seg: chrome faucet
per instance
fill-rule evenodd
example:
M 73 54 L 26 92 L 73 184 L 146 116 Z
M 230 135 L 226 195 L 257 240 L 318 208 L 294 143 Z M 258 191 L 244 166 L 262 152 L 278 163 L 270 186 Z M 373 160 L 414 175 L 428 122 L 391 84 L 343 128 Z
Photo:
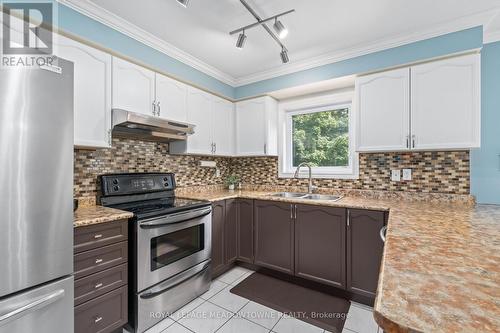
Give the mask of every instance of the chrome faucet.
M 295 178 L 299 178 L 300 167 L 304 166 L 308 167 L 309 174 L 308 193 L 310 194 L 314 193 L 312 192 L 318 187 L 314 186 L 313 187 L 312 178 L 312 169 L 310 165 L 308 163 L 304 162 L 302 163 L 300 163 L 295 172 L 294 177 Z

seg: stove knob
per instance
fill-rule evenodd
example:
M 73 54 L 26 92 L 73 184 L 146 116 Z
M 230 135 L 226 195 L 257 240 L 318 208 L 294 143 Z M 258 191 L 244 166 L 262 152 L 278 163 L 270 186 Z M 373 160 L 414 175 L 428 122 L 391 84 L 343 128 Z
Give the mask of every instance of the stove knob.
M 113 179 L 113 184 L 116 184 L 114 185 L 118 184 L 118 179 Z
M 168 187 L 170 185 L 167 183 L 168 182 L 164 183 L 164 187 Z
M 113 189 L 114 191 L 118 191 L 119 190 L 119 186 L 114 186 Z
M 169 178 L 167 177 L 166 177 L 162 179 L 166 182 L 168 182 Z

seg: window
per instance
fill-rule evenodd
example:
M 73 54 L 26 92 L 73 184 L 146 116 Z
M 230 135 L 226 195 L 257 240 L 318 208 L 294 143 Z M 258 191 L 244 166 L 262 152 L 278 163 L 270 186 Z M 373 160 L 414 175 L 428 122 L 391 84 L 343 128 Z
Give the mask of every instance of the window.
M 288 103 L 280 108 L 280 120 L 284 123 L 282 127 L 284 131 L 280 145 L 280 177 L 292 177 L 298 165 L 304 162 L 310 164 L 313 170 L 313 176 L 317 178 L 358 178 L 358 158 L 354 151 L 354 144 L 352 106 L 352 98 L 347 98 L 344 94 L 340 96 L 330 96 L 328 104 L 318 106 L 318 103 L 325 103 L 324 98 L 320 100 L 312 99 Z M 300 171 L 307 173 L 307 167 Z

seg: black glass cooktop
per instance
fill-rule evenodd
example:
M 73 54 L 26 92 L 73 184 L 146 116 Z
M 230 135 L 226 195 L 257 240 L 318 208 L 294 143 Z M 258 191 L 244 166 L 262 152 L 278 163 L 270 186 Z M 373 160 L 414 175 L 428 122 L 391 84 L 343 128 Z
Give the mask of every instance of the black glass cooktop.
M 210 202 L 206 201 L 186 199 L 172 197 L 170 198 L 157 199 L 149 200 L 132 202 L 113 205 L 111 207 L 131 212 L 135 214 L 138 219 L 154 217 L 171 213 L 208 206 L 210 206 Z

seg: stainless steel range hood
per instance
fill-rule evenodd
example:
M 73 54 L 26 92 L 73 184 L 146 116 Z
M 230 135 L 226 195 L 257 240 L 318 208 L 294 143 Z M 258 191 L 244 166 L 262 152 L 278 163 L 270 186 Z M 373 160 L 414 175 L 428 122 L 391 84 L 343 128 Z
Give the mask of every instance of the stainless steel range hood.
M 194 129 L 195 125 L 174 121 L 167 120 L 161 118 L 128 111 L 121 109 L 112 109 L 112 120 L 113 136 L 131 138 L 149 141 L 162 142 L 168 142 L 182 140 L 186 140 L 188 135 L 194 134 Z

